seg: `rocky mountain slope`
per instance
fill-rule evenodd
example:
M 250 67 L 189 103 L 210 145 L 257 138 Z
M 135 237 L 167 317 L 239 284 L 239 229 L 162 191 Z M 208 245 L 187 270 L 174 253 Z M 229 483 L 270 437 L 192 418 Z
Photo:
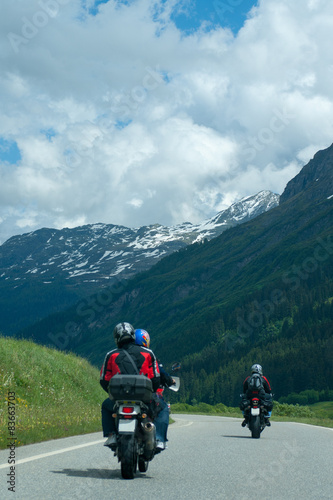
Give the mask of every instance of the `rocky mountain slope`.
M 186 222 L 173 227 L 168 227 L 157 224 L 134 229 L 110 224 L 95 224 L 69 229 L 42 229 L 20 236 L 12 237 L 0 247 L 0 279 L 11 282 L 25 280 L 32 275 L 41 277 L 46 282 L 62 276 L 77 283 L 89 281 L 102 283 L 120 274 L 125 278 L 132 276 L 138 272 L 149 268 L 162 257 L 189 244 L 218 236 L 225 230 L 238 224 L 249 220 L 277 205 L 280 197 L 268 191 L 263 191 L 255 195 L 241 200 L 212 218 L 197 225 Z
M 0 325 L 0 332 L 11 333 L 44 316 L 73 304 L 82 297 L 86 296 L 103 286 L 107 286 L 117 281 L 130 278 L 139 272 L 147 270 L 163 257 L 190 244 L 214 238 L 230 227 L 245 222 L 278 205 L 280 196 L 269 191 L 263 191 L 255 195 L 245 198 L 208 220 L 196 225 L 188 222 L 172 227 L 168 227 L 157 224 L 134 229 L 110 224 L 95 224 L 69 229 L 42 229 L 26 234 L 10 238 L 0 248 Z M 13 303 L 16 307 L 20 302 L 20 312 L 19 319 L 13 312 Z

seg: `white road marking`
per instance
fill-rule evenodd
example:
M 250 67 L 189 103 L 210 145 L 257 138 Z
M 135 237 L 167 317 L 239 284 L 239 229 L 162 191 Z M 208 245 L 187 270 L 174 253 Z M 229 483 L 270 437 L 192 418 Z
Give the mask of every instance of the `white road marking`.
M 193 421 L 189 421 L 187 422 L 183 424 L 182 423 L 182 427 L 184 427 L 192 425 L 194 422 Z
M 298 422 L 284 422 L 287 423 L 292 424 L 296 424 L 304 426 L 309 426 L 313 428 L 317 428 L 324 429 L 328 430 L 333 431 L 333 428 L 329 427 L 326 427 L 317 425 L 309 424 Z
M 105 439 L 101 440 L 95 441 L 88 443 L 79 445 L 58 450 L 51 452 L 45 453 L 38 455 L 15 461 L 15 464 L 10 464 L 8 463 L 0 465 L 0 469 L 2 469 L 11 466 L 9 465 L 15 466 L 24 463 L 40 459 L 59 454 L 86 447 L 94 445 L 99 444 L 105 441 Z
M 178 419 L 176 416 L 174 422 L 171 426 L 171 430 L 173 428 L 182 427 L 186 427 L 191 425 L 195 422 L 191 421 L 190 421 L 183 419 Z

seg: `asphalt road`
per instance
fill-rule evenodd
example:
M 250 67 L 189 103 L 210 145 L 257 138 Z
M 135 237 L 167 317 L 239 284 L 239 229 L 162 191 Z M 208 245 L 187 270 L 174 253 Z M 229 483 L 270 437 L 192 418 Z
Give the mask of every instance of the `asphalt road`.
M 251 439 L 249 430 L 240 427 L 241 419 L 220 417 L 188 415 L 172 415 L 177 421 L 169 427 L 169 439 L 168 448 L 153 459 L 146 474 L 137 473 L 135 480 L 123 480 L 120 473 L 120 466 L 111 452 L 103 446 L 104 439 L 100 433 L 74 437 L 21 447 L 15 449 L 15 492 L 8 490 L 10 483 L 8 460 L 10 449 L 0 451 L 0 498 L 20 500 L 51 500 L 55 499 L 78 500 L 219 500 L 223 499 L 246 500 L 252 499 L 269 500 L 333 500 L 333 429 L 290 423 L 273 422 L 271 427 L 265 429 L 260 439 Z

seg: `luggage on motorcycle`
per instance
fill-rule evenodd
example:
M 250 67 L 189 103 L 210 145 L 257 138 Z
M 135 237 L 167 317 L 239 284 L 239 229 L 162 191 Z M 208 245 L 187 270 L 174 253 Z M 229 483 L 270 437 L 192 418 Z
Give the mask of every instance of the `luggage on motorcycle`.
M 241 411 L 243 411 L 249 407 L 250 403 L 250 402 L 247 397 L 248 396 L 244 395 L 245 394 L 241 395 L 241 400 L 239 404 L 239 407 Z
M 127 375 L 117 374 L 109 381 L 108 392 L 112 399 L 117 400 L 138 400 L 147 403 L 152 400 L 153 390 L 152 383 L 150 379 L 143 375 Z
M 266 392 L 264 402 L 265 409 L 269 412 L 272 411 L 273 407 L 273 398 L 272 394 L 267 394 Z

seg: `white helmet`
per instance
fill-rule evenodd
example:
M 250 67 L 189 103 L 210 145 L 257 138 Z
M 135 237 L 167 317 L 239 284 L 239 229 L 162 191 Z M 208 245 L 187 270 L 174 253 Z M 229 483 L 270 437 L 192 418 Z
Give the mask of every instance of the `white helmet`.
M 117 347 L 121 347 L 121 345 L 128 342 L 135 341 L 135 331 L 132 325 L 126 322 L 124 322 L 116 325 L 113 332 L 114 337 Z
M 261 375 L 263 375 L 263 371 L 262 366 L 258 364 L 254 364 L 251 368 L 251 373 L 257 373 Z

